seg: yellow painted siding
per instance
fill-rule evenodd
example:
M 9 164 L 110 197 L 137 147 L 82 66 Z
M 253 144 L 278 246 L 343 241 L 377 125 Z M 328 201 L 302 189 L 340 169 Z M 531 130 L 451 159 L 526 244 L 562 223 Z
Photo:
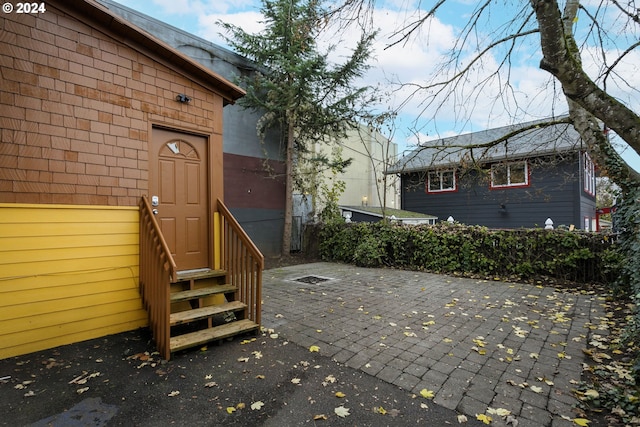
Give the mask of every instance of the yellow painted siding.
M 137 207 L 0 204 L 0 359 L 134 329 L 147 324 L 147 317 L 138 292 L 139 272 L 138 261 L 139 246 L 138 242 L 139 216 Z

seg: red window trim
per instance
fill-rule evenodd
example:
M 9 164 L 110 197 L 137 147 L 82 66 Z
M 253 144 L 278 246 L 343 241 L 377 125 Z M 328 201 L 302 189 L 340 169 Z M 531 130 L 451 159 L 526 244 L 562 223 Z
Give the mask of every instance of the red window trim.
M 585 150 L 582 154 L 582 171 L 583 189 L 584 193 L 590 196 L 595 197 L 596 189 L 596 178 L 595 164 L 589 155 Z M 587 161 L 589 162 L 590 166 L 591 173 L 589 174 L 592 182 L 591 183 L 593 187 L 593 191 L 590 191 L 587 181 Z
M 457 169 L 445 169 L 447 170 L 435 171 L 427 171 L 427 176 L 425 186 L 425 192 L 428 194 L 449 193 L 458 192 L 458 184 Z M 431 190 L 429 183 L 430 173 L 435 172 L 449 172 L 453 172 L 454 182 L 454 189 Z
M 509 189 L 526 188 L 531 186 L 531 169 L 529 166 L 528 161 L 525 160 L 521 161 L 517 161 L 507 162 L 506 165 L 520 163 L 524 163 L 526 170 L 526 183 L 522 184 L 504 185 L 494 185 L 493 180 L 492 167 L 490 170 L 491 177 L 490 180 L 490 190 L 500 190 Z

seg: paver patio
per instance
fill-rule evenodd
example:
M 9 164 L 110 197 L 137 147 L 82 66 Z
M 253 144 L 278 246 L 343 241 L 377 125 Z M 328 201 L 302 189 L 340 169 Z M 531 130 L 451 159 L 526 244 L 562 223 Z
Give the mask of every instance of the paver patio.
M 525 284 L 451 277 L 420 272 L 385 269 L 369 269 L 334 263 L 313 263 L 280 268 L 264 271 L 263 324 L 292 342 L 306 347 L 317 345 L 322 353 L 346 365 L 363 371 L 416 394 L 425 389 L 435 392 L 434 402 L 472 417 L 487 413 L 488 407 L 508 409 L 518 422 L 518 427 L 549 426 L 557 427 L 574 425 L 562 417 L 575 418 L 572 407 L 577 401 L 570 391 L 580 379 L 584 357 L 582 350 L 591 334 L 607 335 L 601 296 Z M 505 425 L 507 419 L 494 415 L 492 425 Z M 310 276 L 326 280 L 316 283 L 314 279 L 295 280 Z

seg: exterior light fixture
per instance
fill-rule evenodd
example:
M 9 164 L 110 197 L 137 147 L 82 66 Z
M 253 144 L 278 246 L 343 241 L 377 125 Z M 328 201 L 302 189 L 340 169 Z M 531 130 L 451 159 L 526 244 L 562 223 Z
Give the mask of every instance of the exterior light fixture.
M 179 94 L 176 96 L 176 100 L 181 103 L 189 103 L 191 100 L 191 98 L 184 94 Z

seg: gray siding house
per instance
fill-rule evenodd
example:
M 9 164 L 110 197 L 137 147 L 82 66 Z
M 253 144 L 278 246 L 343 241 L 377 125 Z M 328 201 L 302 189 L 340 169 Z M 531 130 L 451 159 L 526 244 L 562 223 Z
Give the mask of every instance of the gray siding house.
M 461 223 L 486 226 L 492 228 L 523 228 L 544 227 L 546 220 L 550 217 L 556 227 L 561 225 L 586 230 L 595 230 L 596 209 L 594 164 L 587 153 L 578 134 L 570 124 L 558 124 L 546 127 L 536 126 L 544 120 L 503 127 L 431 141 L 428 146 L 419 147 L 401 158 L 391 172 L 401 176 L 401 209 L 435 215 L 442 221 L 450 217 Z

